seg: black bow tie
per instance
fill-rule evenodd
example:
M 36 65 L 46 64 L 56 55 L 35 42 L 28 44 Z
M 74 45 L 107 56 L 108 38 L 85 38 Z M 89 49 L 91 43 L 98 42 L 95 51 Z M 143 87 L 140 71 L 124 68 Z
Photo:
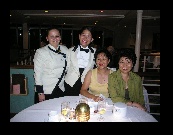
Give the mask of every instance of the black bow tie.
M 89 49 L 86 49 L 80 48 L 80 51 L 85 51 L 87 54 L 89 51 Z

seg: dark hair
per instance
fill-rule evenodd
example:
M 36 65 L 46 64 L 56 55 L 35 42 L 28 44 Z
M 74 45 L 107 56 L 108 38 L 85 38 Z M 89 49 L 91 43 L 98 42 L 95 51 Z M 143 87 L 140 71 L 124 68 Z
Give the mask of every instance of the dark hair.
M 111 61 L 108 63 L 111 63 L 112 57 L 111 53 L 105 48 L 101 48 L 97 49 L 94 55 L 95 61 L 95 63 L 98 55 L 98 54 L 103 53 L 105 53 L 106 57 Z
M 128 48 L 123 48 L 119 50 L 118 55 L 118 63 L 121 57 L 126 57 L 132 61 L 133 65 L 133 68 L 135 66 L 137 57 L 136 56 L 134 49 Z
M 94 31 L 94 27 L 88 26 L 83 26 L 80 31 L 80 36 L 82 34 L 84 30 L 86 30 L 90 31 L 92 37 L 93 39 Z M 93 42 L 92 42 L 87 46 L 92 46 Z
M 82 34 L 84 30 L 86 30 L 90 31 L 92 36 L 93 36 L 93 33 L 94 29 L 93 31 L 94 28 L 90 26 L 83 26 L 80 31 L 80 34 Z

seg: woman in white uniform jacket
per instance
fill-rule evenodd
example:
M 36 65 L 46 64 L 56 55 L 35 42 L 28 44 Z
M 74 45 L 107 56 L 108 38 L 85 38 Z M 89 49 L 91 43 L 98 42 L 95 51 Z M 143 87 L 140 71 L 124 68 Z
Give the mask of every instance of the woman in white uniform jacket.
M 46 37 L 49 42 L 49 44 L 41 48 L 37 49 L 33 59 L 34 63 L 34 68 L 35 88 L 35 103 L 38 103 L 36 102 L 46 100 L 48 99 L 55 98 L 59 97 L 64 96 L 64 90 L 65 92 L 64 85 L 64 77 L 66 70 L 67 63 L 66 58 L 66 54 L 68 50 L 67 46 L 59 45 L 61 38 L 60 34 L 58 30 L 54 28 L 53 29 L 51 28 L 48 32 L 48 36 Z
M 96 49 L 92 47 L 90 47 L 90 43 L 94 40 L 92 37 L 92 27 L 90 27 L 84 26 L 84 28 L 83 26 L 79 35 L 80 44 L 76 46 L 69 49 L 67 55 L 67 73 L 65 77 L 65 83 L 64 81 L 65 89 L 65 95 L 68 96 L 78 96 L 80 93 L 80 91 L 82 84 L 84 81 L 85 76 L 89 70 L 94 68 L 95 63 L 94 56 Z

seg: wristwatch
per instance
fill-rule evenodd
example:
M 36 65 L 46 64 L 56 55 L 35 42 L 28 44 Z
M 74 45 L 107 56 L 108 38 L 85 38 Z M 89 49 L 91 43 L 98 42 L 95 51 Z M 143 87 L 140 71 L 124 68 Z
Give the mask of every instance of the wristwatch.
M 38 95 L 42 95 L 44 93 L 38 93 Z

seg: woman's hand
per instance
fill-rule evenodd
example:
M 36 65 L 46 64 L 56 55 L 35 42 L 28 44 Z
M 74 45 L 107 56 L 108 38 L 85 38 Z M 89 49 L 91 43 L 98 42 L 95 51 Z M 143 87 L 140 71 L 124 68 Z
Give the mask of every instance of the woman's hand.
M 94 96 L 93 100 L 96 102 L 98 102 L 99 101 L 104 99 L 98 96 Z
M 133 102 L 132 106 L 136 107 L 144 111 L 146 111 L 146 108 L 138 103 L 134 102 Z
M 41 102 L 45 100 L 45 96 L 43 92 L 42 94 L 38 94 L 39 98 L 39 102 Z

